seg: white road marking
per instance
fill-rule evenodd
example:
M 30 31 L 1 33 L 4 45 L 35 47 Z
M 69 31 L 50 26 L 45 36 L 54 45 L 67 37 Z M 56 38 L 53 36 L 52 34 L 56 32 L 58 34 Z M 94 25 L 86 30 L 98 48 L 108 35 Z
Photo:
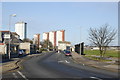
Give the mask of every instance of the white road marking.
M 16 74 L 14 73 L 12 73 L 15 78 L 18 78 Z
M 71 63 L 66 60 L 65 61 L 67 63 Z
M 89 77 L 91 78 L 99 80 L 103 80 L 102 79 L 95 77 Z
M 58 61 L 58 63 L 62 62 L 69 63 L 71 63 L 66 60 L 63 61 Z
M 26 80 L 28 80 L 20 71 L 16 71 Z

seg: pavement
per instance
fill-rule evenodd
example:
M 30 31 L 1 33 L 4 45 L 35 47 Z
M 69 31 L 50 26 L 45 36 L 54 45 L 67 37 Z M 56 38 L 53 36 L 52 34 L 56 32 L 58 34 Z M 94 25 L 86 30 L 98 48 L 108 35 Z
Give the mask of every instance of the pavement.
M 16 69 L 20 68 L 20 65 L 19 65 L 21 62 L 34 56 L 41 55 L 39 54 L 31 54 L 33 55 L 29 55 L 21 57 L 15 58 L 10 58 L 12 59 L 3 63 L 1 63 L 0 70 L 1 72 L 2 70 L 2 74 L 6 73 L 10 71 L 16 70 Z
M 112 64 L 112 62 L 100 62 L 100 61 L 95 61 L 95 60 L 92 60 L 85 57 L 84 55 L 79 55 L 78 53 L 75 52 L 72 52 L 72 57 L 74 61 L 75 61 L 76 63 L 79 63 L 84 65 L 87 65 L 88 66 L 96 67 L 96 68 L 105 69 L 105 70 L 109 70 L 109 71 L 118 72 L 120 70 L 119 67 L 118 67 L 119 65 L 116 64 Z M 110 63 L 111 63 L 111 64 Z

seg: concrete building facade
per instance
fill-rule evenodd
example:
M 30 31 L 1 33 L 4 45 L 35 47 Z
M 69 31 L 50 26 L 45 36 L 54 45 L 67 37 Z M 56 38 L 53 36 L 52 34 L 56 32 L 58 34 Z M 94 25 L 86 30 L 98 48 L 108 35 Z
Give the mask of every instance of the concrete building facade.
M 30 43 L 28 42 L 24 43 L 20 43 L 19 45 L 19 49 L 24 50 L 25 54 L 29 54 L 30 52 Z
M 40 34 L 35 34 L 34 37 L 33 44 L 36 44 L 38 48 L 40 44 Z
M 49 32 L 44 32 L 43 35 L 43 40 L 49 40 Z
M 58 42 L 61 41 L 65 41 L 65 30 L 61 30 L 57 31 L 54 31 L 43 33 L 43 40 L 49 40 L 52 44 L 54 47 L 58 46 Z
M 58 42 L 61 41 L 65 41 L 65 30 L 59 30 L 61 31 L 57 31 L 56 36 L 56 46 L 58 46 Z
M 7 45 L 3 43 L 0 43 L 0 54 L 7 54 Z
M 15 32 L 19 35 L 21 40 L 28 38 L 27 37 L 27 23 L 23 22 L 17 22 L 15 25 Z
M 71 50 L 71 43 L 67 41 L 59 41 L 58 44 L 58 50 Z
M 49 40 L 55 48 L 56 44 L 56 31 L 52 31 L 50 32 L 49 33 Z

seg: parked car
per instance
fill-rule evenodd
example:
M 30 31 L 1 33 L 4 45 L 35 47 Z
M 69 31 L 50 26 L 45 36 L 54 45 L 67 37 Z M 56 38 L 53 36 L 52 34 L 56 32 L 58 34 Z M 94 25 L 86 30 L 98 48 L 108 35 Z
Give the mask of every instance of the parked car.
M 71 52 L 66 50 L 65 52 L 65 56 L 72 56 Z
M 19 56 L 21 56 L 25 53 L 24 52 L 23 50 L 19 50 Z

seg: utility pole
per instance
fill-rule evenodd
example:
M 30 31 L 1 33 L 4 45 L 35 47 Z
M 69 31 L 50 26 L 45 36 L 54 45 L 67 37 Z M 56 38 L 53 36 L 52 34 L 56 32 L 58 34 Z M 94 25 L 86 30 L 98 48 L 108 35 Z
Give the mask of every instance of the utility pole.
M 13 14 L 9 16 L 9 48 L 8 55 L 10 60 L 11 56 L 10 53 L 11 55 L 10 51 L 11 53 L 10 48 L 11 36 L 10 32 L 11 26 L 11 17 L 16 17 L 16 14 Z

